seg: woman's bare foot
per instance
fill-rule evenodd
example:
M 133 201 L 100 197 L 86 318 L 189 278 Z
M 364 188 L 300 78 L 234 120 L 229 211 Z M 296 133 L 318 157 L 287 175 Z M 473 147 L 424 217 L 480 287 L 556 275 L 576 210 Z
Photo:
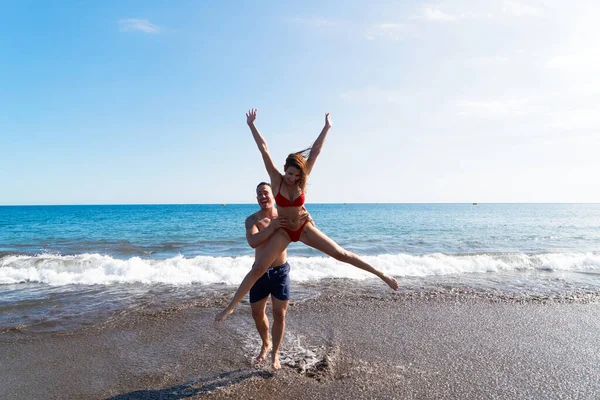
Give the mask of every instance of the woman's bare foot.
M 215 317 L 215 321 L 217 322 L 221 322 L 225 320 L 234 310 L 235 309 L 231 309 L 227 308 L 221 312 Z
M 281 369 L 280 360 L 279 362 L 279 357 L 278 353 L 272 353 L 273 366 L 272 364 L 272 366 L 274 370 L 278 370 Z
M 257 363 L 262 363 L 266 358 L 267 353 L 270 351 L 271 347 L 270 343 L 267 344 L 263 344 L 259 355 L 258 355 L 256 359 Z
M 383 278 L 382 278 L 387 285 L 394 290 L 397 291 L 399 287 L 399 285 L 396 279 L 387 275 L 384 275 Z

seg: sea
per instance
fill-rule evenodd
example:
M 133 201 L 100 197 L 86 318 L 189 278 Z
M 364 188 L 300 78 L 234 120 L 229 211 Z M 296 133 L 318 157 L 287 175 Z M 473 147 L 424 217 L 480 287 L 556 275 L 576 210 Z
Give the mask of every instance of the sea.
M 0 206 L 0 332 L 43 334 L 80 329 L 141 310 L 174 308 L 182 304 L 211 305 L 211 299 L 229 299 L 252 265 L 255 254 L 245 241 L 245 218 L 258 210 L 257 204 L 211 205 L 79 205 L 57 206 Z M 598 301 L 600 297 L 600 204 L 437 204 L 306 204 L 307 208 L 319 229 L 344 248 L 356 253 L 377 268 L 397 278 L 400 284 L 400 294 L 470 293 L 485 297 L 549 301 Z M 288 259 L 291 265 L 292 297 L 297 300 L 319 296 L 325 290 L 356 290 L 357 284 L 374 296 L 390 296 L 395 294 L 375 277 L 350 265 L 341 263 L 301 243 L 292 243 L 288 249 Z

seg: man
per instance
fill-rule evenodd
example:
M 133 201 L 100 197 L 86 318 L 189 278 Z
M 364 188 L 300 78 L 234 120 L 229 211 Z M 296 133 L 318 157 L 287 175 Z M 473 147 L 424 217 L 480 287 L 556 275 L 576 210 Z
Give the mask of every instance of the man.
M 269 336 L 269 321 L 266 314 L 266 306 L 270 294 L 272 301 L 273 325 L 272 330 L 272 363 L 274 369 L 280 369 L 279 350 L 285 328 L 285 317 L 289 302 L 289 292 L 290 286 L 289 273 L 290 267 L 287 261 L 287 252 L 285 249 L 273 262 L 270 267 L 265 273 L 254 285 L 249 293 L 253 319 L 262 341 L 262 347 L 257 359 L 259 363 L 263 361 L 271 347 L 271 342 Z M 258 203 L 261 209 L 247 218 L 245 222 L 247 242 L 255 251 L 255 258 L 259 255 L 271 235 L 279 228 L 287 225 L 287 220 L 277 218 L 277 211 L 274 207 L 274 199 L 270 184 L 262 181 L 256 189 Z

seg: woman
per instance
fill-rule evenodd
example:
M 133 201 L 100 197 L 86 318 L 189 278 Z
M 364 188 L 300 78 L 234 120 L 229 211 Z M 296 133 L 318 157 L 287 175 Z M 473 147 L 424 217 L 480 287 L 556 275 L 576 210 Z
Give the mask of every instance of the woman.
M 310 148 L 300 152 L 291 154 L 286 158 L 283 176 L 275 166 L 270 156 L 266 142 L 254 124 L 257 114 L 257 109 L 251 109 L 247 114 L 247 123 L 251 130 L 263 158 L 265 166 L 270 177 L 278 213 L 278 217 L 286 220 L 286 227 L 277 230 L 269 239 L 262 252 L 256 259 L 251 271 L 245 277 L 227 308 L 217 315 L 216 321 L 220 322 L 233 312 L 236 306 L 249 291 L 257 280 L 262 276 L 277 256 L 283 252 L 291 242 L 300 241 L 340 261 L 351 264 L 377 276 L 393 289 L 398 290 L 398 282 L 393 278 L 374 268 L 355 254 L 342 248 L 319 230 L 312 222 L 303 217 L 305 213 L 303 209 L 305 198 L 306 181 L 320 152 L 331 125 L 329 113 L 325 114 L 325 125 L 317 139 Z M 307 159 L 302 155 L 309 152 Z

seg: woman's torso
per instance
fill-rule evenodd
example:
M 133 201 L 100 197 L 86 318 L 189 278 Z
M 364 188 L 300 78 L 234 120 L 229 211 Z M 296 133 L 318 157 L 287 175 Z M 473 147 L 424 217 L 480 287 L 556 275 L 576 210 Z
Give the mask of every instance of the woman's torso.
M 287 219 L 289 224 L 288 229 L 294 230 L 299 229 L 304 221 L 299 218 L 304 214 L 304 194 L 300 188 L 297 185 L 289 186 L 283 183 L 283 177 L 279 186 L 278 191 L 275 195 L 275 198 L 277 206 L 278 217 Z

